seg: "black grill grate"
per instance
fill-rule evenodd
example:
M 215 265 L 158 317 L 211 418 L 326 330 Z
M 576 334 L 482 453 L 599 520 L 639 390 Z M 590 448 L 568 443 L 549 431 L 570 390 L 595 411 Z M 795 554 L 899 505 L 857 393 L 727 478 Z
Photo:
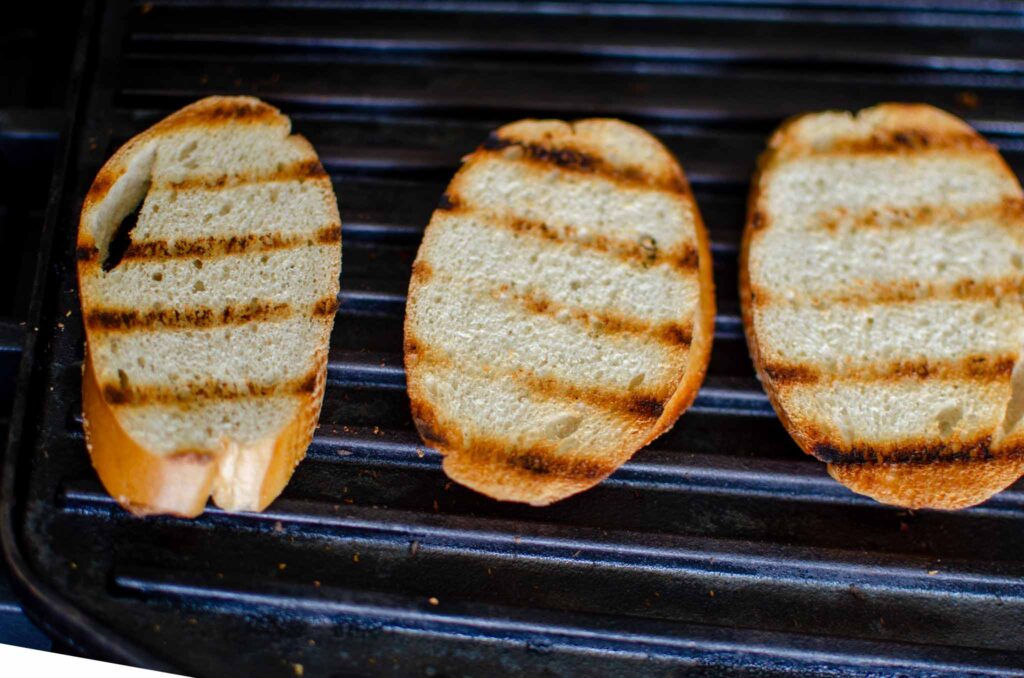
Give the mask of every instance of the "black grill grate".
M 36 308 L 39 332 L 16 412 L 5 487 L 7 552 L 30 611 L 53 632 L 91 654 L 206 675 L 304 675 L 546 673 L 565 675 L 642 671 L 645 675 L 732 670 L 754 673 L 1024 673 L 1024 492 L 1019 484 L 976 509 L 955 513 L 900 511 L 854 495 L 827 478 L 824 466 L 802 455 L 778 423 L 752 373 L 738 316 L 736 256 L 750 172 L 770 130 L 786 115 L 824 108 L 860 108 L 883 100 L 926 101 L 960 113 L 996 142 L 1019 176 L 1024 168 L 1024 2 L 820 0 L 813 2 L 510 3 L 506 2 L 102 3 L 93 7 L 79 66 L 83 84 L 59 208 L 49 215 Z M 713 240 L 719 311 L 711 371 L 696 403 L 674 428 L 598 488 L 546 509 L 498 504 L 447 482 L 436 454 L 421 447 L 410 422 L 400 351 L 405 288 L 420 234 L 459 160 L 500 123 L 526 116 L 623 116 L 652 130 L 676 152 L 687 170 Z M 117 145 L 178 106 L 210 93 L 252 93 L 282 107 L 319 151 L 340 199 L 345 243 L 341 303 L 330 355 L 329 384 L 317 438 L 284 495 L 265 514 L 234 516 L 212 509 L 197 521 L 130 519 L 103 493 L 84 452 L 79 411 L 82 338 L 71 251 L 81 199 L 96 171 Z

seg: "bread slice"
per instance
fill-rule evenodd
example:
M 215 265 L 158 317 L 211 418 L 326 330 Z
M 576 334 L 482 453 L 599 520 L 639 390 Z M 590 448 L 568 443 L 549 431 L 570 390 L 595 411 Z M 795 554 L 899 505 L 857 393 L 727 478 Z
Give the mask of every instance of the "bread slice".
M 309 142 L 290 132 L 290 120 L 270 105 L 249 97 L 210 97 L 185 107 L 127 142 L 100 170 L 83 204 L 77 244 L 79 283 L 87 343 L 83 380 L 83 404 L 87 445 L 102 483 L 121 505 L 136 514 L 167 513 L 191 517 L 201 513 L 210 495 L 221 508 L 233 511 L 263 509 L 281 492 L 311 440 L 323 396 L 329 340 L 339 289 L 341 225 L 332 186 Z
M 832 112 L 805 115 L 785 123 L 771 139 L 753 183 L 741 258 L 741 298 L 746 333 L 756 370 L 781 420 L 804 451 L 828 463 L 831 475 L 855 491 L 901 507 L 955 509 L 979 503 L 1018 479 L 1024 471 L 1024 387 L 1020 353 L 1024 336 L 1024 197 L 1018 182 L 995 148 L 959 118 L 926 105 L 883 104 L 855 114 Z
M 617 120 L 591 119 L 569 123 L 553 120 L 524 120 L 501 127 L 465 161 L 432 217 L 413 267 L 405 326 L 405 362 L 413 417 L 423 439 L 445 455 L 444 470 L 453 480 L 496 499 L 545 505 L 594 486 L 672 424 L 693 400 L 705 374 L 712 340 L 714 309 L 709 241 L 683 172 L 668 150 L 640 128 Z

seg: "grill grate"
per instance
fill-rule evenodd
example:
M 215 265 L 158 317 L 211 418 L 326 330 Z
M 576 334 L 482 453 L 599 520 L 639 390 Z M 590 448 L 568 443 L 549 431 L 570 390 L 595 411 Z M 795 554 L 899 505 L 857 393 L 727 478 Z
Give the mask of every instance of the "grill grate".
M 89 654 L 203 675 L 314 675 L 520 672 L 565 675 L 638 671 L 651 675 L 722 670 L 846 674 L 900 670 L 906 675 L 1023 673 L 1024 488 L 1019 484 L 980 507 L 958 513 L 912 512 L 882 506 L 842 488 L 789 440 L 753 376 L 738 315 L 736 258 L 750 173 L 767 134 L 785 115 L 824 108 L 858 108 L 885 100 L 927 101 L 962 114 L 997 143 L 1018 175 L 1024 174 L 1024 2 L 918 2 L 847 1 L 602 3 L 400 2 L 381 3 L 113 2 L 91 5 L 80 67 L 83 84 L 59 208 L 49 214 L 50 260 L 36 287 L 39 331 L 15 416 L 6 480 L 6 550 L 29 610 L 53 632 Z M 401 357 L 401 325 L 410 268 L 423 227 L 459 160 L 502 121 L 549 114 L 565 117 L 624 116 L 660 136 L 685 165 L 712 237 L 719 310 L 711 369 L 696 403 L 677 426 L 594 490 L 544 509 L 498 504 L 447 482 L 436 454 L 421 447 L 410 421 Z M 281 499 L 264 514 L 232 516 L 212 508 L 197 521 L 129 518 L 101 490 L 84 451 L 80 412 L 81 322 L 74 287 L 73 238 L 82 197 L 100 165 L 120 143 L 180 105 L 210 93 L 252 93 L 282 107 L 317 148 L 334 181 L 343 217 L 344 273 L 321 424 L 312 448 Z

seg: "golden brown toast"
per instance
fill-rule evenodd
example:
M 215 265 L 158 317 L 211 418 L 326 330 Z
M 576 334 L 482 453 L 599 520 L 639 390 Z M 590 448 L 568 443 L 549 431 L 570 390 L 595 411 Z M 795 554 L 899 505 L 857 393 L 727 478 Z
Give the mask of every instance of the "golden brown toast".
M 1024 469 L 1024 440 L 1018 379 L 1024 328 L 1024 194 L 999 153 L 964 121 L 926 105 L 884 104 L 854 114 L 833 112 L 803 115 L 782 125 L 772 137 L 753 182 L 741 257 L 741 299 L 748 344 L 759 377 L 784 425 L 804 451 L 828 463 L 831 475 L 855 491 L 899 506 L 955 509 L 981 502 L 1019 478 Z
M 524 120 L 501 127 L 463 163 L 428 225 L 412 272 L 405 327 L 405 362 L 413 417 L 423 439 L 445 455 L 444 470 L 453 480 L 494 498 L 543 506 L 594 486 L 673 424 L 693 400 L 705 374 L 712 340 L 714 309 L 710 251 L 705 230 L 681 167 L 659 141 L 639 128 L 617 120 L 595 119 L 567 123 L 553 120 Z
M 79 282 L 87 346 L 83 383 L 86 441 L 102 483 L 123 506 L 136 513 L 199 514 L 210 496 L 227 510 L 261 510 L 280 493 L 310 442 L 323 396 L 329 338 L 337 305 L 341 227 L 331 183 L 308 141 L 290 133 L 290 120 L 270 105 L 249 97 L 210 97 L 185 107 L 127 142 L 100 170 L 84 202 L 77 244 Z

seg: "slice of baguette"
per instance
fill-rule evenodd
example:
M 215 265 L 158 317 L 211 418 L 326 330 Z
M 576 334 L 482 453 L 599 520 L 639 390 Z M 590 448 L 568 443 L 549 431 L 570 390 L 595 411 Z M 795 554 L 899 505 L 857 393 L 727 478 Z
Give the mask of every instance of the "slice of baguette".
M 102 483 L 121 505 L 136 514 L 165 513 L 191 517 L 201 513 L 209 497 L 227 511 L 262 510 L 281 492 L 312 438 L 324 391 L 328 346 L 339 291 L 341 225 L 332 186 L 309 142 L 290 132 L 290 120 L 270 105 L 249 97 L 210 97 L 185 107 L 127 142 L 100 170 L 84 202 L 77 241 L 78 273 L 87 344 L 83 378 L 83 405 L 87 446 Z
M 852 490 L 903 507 L 955 509 L 979 503 L 1018 479 L 1024 471 L 1024 372 L 1020 369 L 1024 324 L 1024 197 L 1018 182 L 995 148 L 959 118 L 926 105 L 883 104 L 852 115 L 841 111 L 805 115 L 785 123 L 772 137 L 752 186 L 741 258 L 741 300 L 748 343 L 757 372 L 782 422 L 804 451 L 827 463 L 830 474 Z
M 412 412 L 422 439 L 445 455 L 444 470 L 455 481 L 496 499 L 545 505 L 594 486 L 670 426 L 692 402 L 706 372 L 712 342 L 714 307 L 709 241 L 682 169 L 664 146 L 640 128 L 617 120 L 592 119 L 569 123 L 553 120 L 524 120 L 501 127 L 464 162 L 433 215 L 414 264 L 405 323 L 405 361 Z

